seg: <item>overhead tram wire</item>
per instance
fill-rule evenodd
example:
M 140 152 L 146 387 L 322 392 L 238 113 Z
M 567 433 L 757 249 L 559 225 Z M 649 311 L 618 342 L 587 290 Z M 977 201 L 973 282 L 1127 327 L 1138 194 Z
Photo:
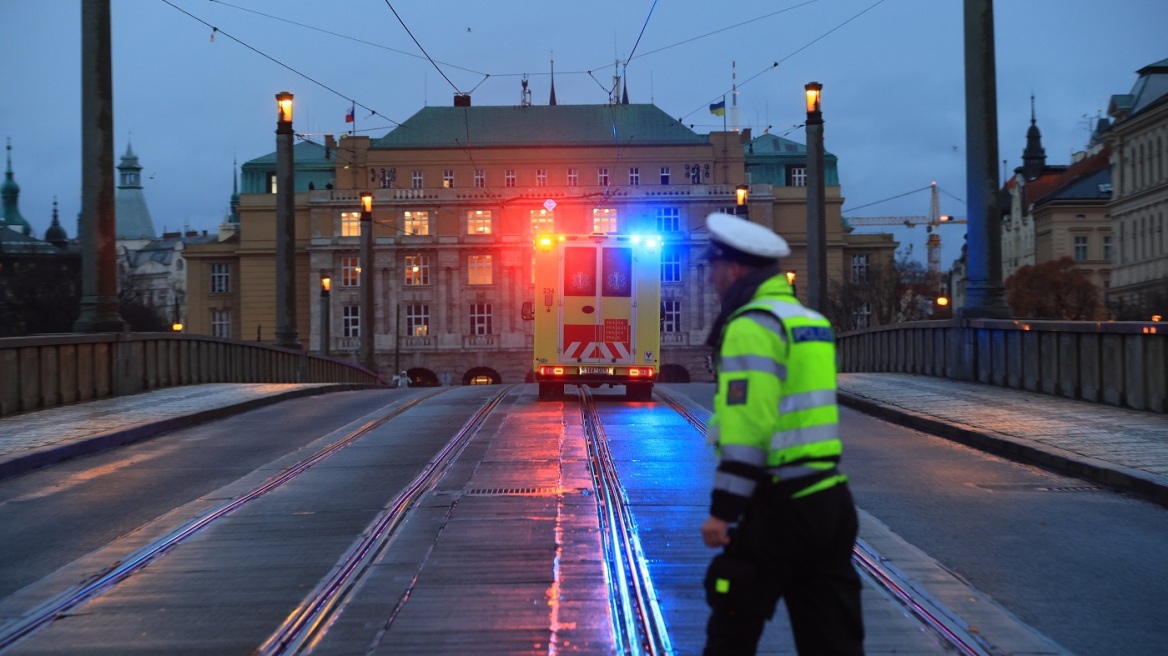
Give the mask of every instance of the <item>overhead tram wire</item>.
M 783 62 L 790 58 L 843 27 L 884 2 L 886 0 L 877 0 L 876 2 L 838 25 L 817 37 L 806 44 L 785 56 L 744 81 L 737 84 L 737 88 L 740 89 L 762 75 L 776 68 Z M 703 105 L 680 117 L 683 119 L 696 113 L 708 106 L 708 103 Z M 716 95 L 712 100 L 716 100 L 732 90 L 728 90 L 720 94 Z
M 370 116 L 380 116 L 394 124 L 395 126 L 400 127 L 401 123 L 397 122 L 374 109 L 352 98 L 308 75 L 273 57 L 187 11 L 168 0 L 160 0 L 164 3 L 202 24 L 212 29 L 214 33 L 221 34 L 261 56 L 278 65 L 359 107 L 371 112 Z
M 926 185 L 926 186 L 906 192 L 887 198 L 855 207 L 849 208 L 845 211 L 851 212 L 899 198 L 930 189 L 932 185 Z
M 422 52 L 426 58 L 455 91 L 460 95 L 465 95 L 449 78 L 433 59 L 429 55 L 424 48 L 413 34 L 393 7 L 389 0 L 385 0 L 386 4 L 410 37 Z

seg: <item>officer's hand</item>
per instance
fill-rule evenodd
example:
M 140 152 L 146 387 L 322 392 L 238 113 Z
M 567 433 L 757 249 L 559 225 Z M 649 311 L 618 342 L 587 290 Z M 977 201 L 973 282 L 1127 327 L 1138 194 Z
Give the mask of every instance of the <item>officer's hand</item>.
M 709 516 L 702 526 L 701 530 L 703 541 L 707 547 L 716 548 L 730 543 L 728 532 L 729 523 L 714 516 Z

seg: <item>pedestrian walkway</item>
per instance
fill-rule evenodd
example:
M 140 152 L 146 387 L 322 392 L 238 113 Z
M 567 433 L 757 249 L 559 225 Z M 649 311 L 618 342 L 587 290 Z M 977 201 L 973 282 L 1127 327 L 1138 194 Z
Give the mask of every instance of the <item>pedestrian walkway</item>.
M 239 413 L 292 398 L 365 387 L 359 384 L 207 384 L 166 388 L 132 395 L 112 397 L 0 418 L 0 477 L 8 476 L 58 461 L 151 437 L 169 431 Z
M 1123 490 L 1134 492 L 1168 506 L 1168 415 L 1133 410 L 996 386 L 920 375 L 888 373 L 848 373 L 839 375 L 839 403 L 921 430 Z

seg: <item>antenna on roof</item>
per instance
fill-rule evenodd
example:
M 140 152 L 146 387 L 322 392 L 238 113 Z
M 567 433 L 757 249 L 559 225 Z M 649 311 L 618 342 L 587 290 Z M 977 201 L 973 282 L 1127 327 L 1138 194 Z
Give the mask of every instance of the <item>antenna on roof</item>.
M 520 107 L 527 107 L 531 105 L 531 92 L 528 86 L 528 77 L 526 73 L 524 73 L 521 82 L 521 98 Z

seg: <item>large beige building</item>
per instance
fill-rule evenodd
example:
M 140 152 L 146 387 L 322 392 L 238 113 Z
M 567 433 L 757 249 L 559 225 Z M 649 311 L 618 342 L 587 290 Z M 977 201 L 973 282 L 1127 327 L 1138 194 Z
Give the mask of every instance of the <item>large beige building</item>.
M 806 273 L 806 148 L 770 133 L 752 139 L 749 131 L 697 134 L 652 104 L 426 107 L 382 138 L 348 137 L 295 145 L 297 328 L 304 348 L 320 352 L 327 321 L 330 354 L 355 359 L 360 340 L 361 284 L 368 278 L 374 286 L 374 360 L 382 376 L 407 369 L 412 380 L 432 384 L 463 384 L 477 381 L 518 382 L 524 380 L 532 364 L 532 322 L 524 318 L 524 305 L 537 297 L 532 274 L 533 235 L 543 232 L 572 233 L 611 232 L 662 235 L 662 376 L 673 379 L 708 379 L 705 339 L 719 307 L 702 258 L 708 237 L 703 222 L 708 212 L 735 208 L 735 186 L 747 184 L 749 218 L 784 235 L 794 252 L 782 265 L 795 274 L 801 296 Z M 244 164 L 236 234 L 224 241 L 188 249 L 189 330 L 245 339 L 275 339 L 275 154 Z M 843 278 L 845 263 L 861 250 L 885 258 L 896 245 L 889 240 L 856 239 L 842 229 L 840 189 L 834 156 L 826 156 L 828 266 L 833 278 Z M 373 191 L 373 262 L 360 262 L 360 192 Z M 333 288 L 325 302 L 319 293 L 321 276 L 330 276 Z
M 1168 58 L 1138 70 L 1139 77 L 1130 93 L 1112 96 L 1108 111 L 1114 122 L 1107 134 L 1112 156 L 1111 164 L 1113 196 L 1111 206 L 1112 232 L 1117 243 L 1109 293 L 1109 305 L 1119 318 L 1148 320 L 1151 316 L 1168 314 L 1168 196 Z

